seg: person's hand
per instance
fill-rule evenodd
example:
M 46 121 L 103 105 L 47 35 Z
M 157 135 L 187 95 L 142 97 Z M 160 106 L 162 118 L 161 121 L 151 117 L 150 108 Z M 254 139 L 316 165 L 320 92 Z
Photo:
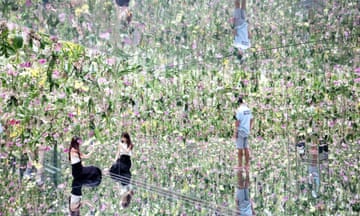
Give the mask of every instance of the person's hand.
M 236 29 L 233 29 L 233 35 L 236 36 L 238 35 Z
M 236 134 L 234 134 L 233 138 L 235 142 L 237 139 L 238 135 Z

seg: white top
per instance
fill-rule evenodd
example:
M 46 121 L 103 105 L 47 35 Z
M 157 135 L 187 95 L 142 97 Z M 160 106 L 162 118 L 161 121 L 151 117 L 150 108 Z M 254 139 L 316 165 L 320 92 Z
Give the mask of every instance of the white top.
M 122 155 L 126 155 L 131 156 L 132 154 L 132 152 L 130 148 L 128 148 L 126 143 L 121 143 L 119 144 L 120 152 L 120 156 Z
M 80 162 L 81 161 L 77 153 L 73 152 L 71 152 L 70 155 L 71 164 L 75 164 Z
M 126 194 L 131 190 L 132 190 L 132 185 L 130 184 L 123 186 L 121 184 L 120 188 L 121 186 L 120 191 L 120 196 L 122 197 Z
M 70 203 L 73 204 L 79 203 L 81 200 L 81 198 L 82 196 L 75 195 L 71 194 Z
M 250 134 L 250 122 L 253 117 L 251 111 L 245 104 L 241 104 L 237 110 L 236 113 L 236 119 L 240 121 L 240 124 L 238 128 L 239 133 L 244 135 L 247 136 Z
M 248 35 L 248 23 L 246 22 L 245 21 L 242 25 L 235 27 L 236 33 L 234 40 L 234 46 L 236 47 L 244 50 L 249 48 L 251 47 L 251 43 L 249 38 Z

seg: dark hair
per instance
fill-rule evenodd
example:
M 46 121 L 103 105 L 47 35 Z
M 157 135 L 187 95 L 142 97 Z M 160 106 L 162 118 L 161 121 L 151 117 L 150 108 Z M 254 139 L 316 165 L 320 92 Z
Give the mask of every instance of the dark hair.
M 69 160 L 71 160 L 71 151 L 73 147 L 76 151 L 77 149 L 77 152 L 79 156 L 79 158 L 81 158 L 80 155 L 79 140 L 80 138 L 76 136 L 74 136 L 71 141 L 69 149 Z
M 127 208 L 130 204 L 132 198 L 134 194 L 134 193 L 135 192 L 131 191 L 124 197 L 125 201 L 123 200 L 121 204 L 123 208 Z
M 123 132 L 121 136 L 122 138 L 126 138 L 126 141 L 127 147 L 131 149 L 132 150 L 134 146 L 132 143 L 129 133 L 125 132 Z
M 116 4 L 121 7 L 124 6 L 129 6 L 129 4 L 130 0 L 115 0 Z
M 241 96 L 239 96 L 238 101 L 239 104 L 242 104 L 243 102 L 243 97 Z

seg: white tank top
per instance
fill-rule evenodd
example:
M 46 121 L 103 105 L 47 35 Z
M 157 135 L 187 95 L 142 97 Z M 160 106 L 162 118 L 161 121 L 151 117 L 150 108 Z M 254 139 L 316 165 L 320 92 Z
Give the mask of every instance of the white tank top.
M 121 146 L 120 151 L 120 155 L 126 155 L 130 156 L 132 155 L 132 151 L 126 146 L 128 145 L 124 143 L 120 143 Z
M 73 204 L 78 203 L 82 200 L 81 199 L 82 196 L 75 195 L 71 194 L 71 198 L 70 201 L 71 199 L 70 203 Z
M 73 153 L 71 151 L 70 156 L 71 164 L 75 164 L 81 161 L 78 155 L 79 154 Z

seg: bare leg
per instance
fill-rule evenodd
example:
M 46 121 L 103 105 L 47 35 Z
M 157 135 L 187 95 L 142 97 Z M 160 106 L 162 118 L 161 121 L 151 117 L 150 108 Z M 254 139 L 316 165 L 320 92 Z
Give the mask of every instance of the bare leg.
M 243 150 L 242 149 L 238 149 L 238 166 L 241 167 L 242 165 L 243 154 Z
M 246 167 L 249 167 L 249 157 L 250 159 L 249 149 L 247 148 L 245 148 L 245 159 Z

